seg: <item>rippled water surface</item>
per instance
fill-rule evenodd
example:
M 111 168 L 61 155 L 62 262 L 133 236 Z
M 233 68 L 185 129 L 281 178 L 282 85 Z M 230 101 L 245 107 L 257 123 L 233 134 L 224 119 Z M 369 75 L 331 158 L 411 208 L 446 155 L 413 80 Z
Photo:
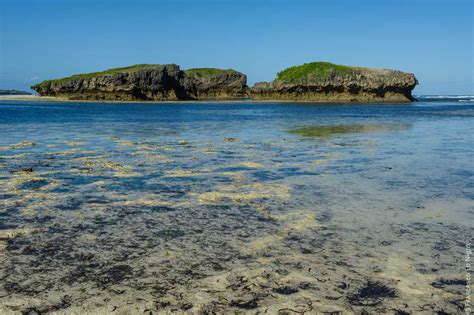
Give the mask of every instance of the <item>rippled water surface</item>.
M 276 314 L 356 313 L 421 314 L 463 313 L 466 283 L 464 258 L 466 243 L 471 240 L 474 209 L 474 103 L 439 102 L 408 105 L 333 105 L 246 103 L 150 104 L 121 104 L 0 101 L 0 313 L 102 313 L 131 314 L 181 312 L 202 314 L 242 312 Z

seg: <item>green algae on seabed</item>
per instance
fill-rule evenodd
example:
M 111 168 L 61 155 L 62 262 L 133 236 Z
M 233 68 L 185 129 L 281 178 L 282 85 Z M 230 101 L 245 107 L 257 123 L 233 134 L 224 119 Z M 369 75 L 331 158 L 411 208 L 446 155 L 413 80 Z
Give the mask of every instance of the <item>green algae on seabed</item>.
M 404 130 L 409 128 L 410 126 L 406 124 L 346 124 L 342 125 L 324 125 L 306 126 L 292 129 L 287 132 L 305 137 L 314 137 L 323 138 L 341 134 L 362 133 L 366 133 L 387 132 L 391 131 Z

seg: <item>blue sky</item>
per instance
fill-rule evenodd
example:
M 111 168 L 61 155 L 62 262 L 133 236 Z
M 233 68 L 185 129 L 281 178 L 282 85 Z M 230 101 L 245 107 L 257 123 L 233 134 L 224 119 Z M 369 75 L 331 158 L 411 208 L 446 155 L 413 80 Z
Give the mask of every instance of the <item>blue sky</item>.
M 341 64 L 396 69 L 415 73 L 420 82 L 414 94 L 473 94 L 473 14 L 473 0 L 328 0 L 324 1 L 286 0 L 242 0 L 222 1 L 176 0 L 172 1 L 108 0 L 0 0 L 0 88 L 26 89 L 31 85 L 42 80 L 139 63 L 177 63 L 183 68 L 198 67 L 232 68 L 246 73 L 250 84 L 259 81 L 272 80 L 278 71 L 292 65 L 313 61 L 328 61 Z

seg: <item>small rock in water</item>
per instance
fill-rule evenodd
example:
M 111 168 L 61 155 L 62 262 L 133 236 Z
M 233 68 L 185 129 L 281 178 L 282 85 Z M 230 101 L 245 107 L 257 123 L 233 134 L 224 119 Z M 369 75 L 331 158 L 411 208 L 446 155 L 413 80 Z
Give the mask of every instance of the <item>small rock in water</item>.
M 343 290 L 349 287 L 348 286 L 345 282 L 340 282 L 337 286 L 338 288 Z
M 384 298 L 395 298 L 397 295 L 394 289 L 387 286 L 379 282 L 368 281 L 366 285 L 358 290 L 356 293 L 348 297 L 348 299 L 351 305 L 366 306 L 375 306 L 381 303 Z
M 21 168 L 15 171 L 14 172 L 14 173 L 21 174 L 32 173 L 33 171 L 34 170 L 30 167 L 31 168 Z
M 459 286 L 465 286 L 467 285 L 467 281 L 464 279 L 444 279 L 442 278 L 431 283 L 432 286 L 436 288 L 442 288 L 446 286 L 454 286 L 458 285 Z
M 244 309 L 254 309 L 258 307 L 257 300 L 257 298 L 252 298 L 250 299 L 244 299 L 232 300 L 230 304 L 230 306 L 231 306 Z
M 188 145 L 189 143 L 189 142 L 185 140 L 181 140 L 177 143 L 180 145 Z
M 30 307 L 32 308 L 29 308 L 22 312 L 23 315 L 41 315 L 41 312 L 34 307 Z
M 224 142 L 238 142 L 239 140 L 235 138 L 224 138 Z
M 308 282 L 302 282 L 299 284 L 299 288 L 303 289 L 304 290 L 308 289 L 309 287 L 310 289 L 311 284 Z
M 36 144 L 36 143 L 29 141 L 24 141 L 17 143 L 11 146 L 11 149 L 17 149 L 27 147 L 35 146 Z
M 293 294 L 299 291 L 298 290 L 298 289 L 287 286 L 282 286 L 284 287 L 281 287 L 274 289 L 275 292 L 280 294 L 287 295 Z
M 193 304 L 189 303 L 184 303 L 182 304 L 181 305 L 181 309 L 184 310 L 188 310 L 192 308 L 193 308 Z

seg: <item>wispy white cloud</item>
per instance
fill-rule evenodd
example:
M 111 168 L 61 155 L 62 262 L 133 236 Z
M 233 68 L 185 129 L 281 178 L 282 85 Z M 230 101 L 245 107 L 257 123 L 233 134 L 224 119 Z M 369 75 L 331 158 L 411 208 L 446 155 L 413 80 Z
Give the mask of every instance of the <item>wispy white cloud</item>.
M 40 79 L 40 77 L 38 76 L 34 76 L 30 78 L 30 81 L 35 81 Z

